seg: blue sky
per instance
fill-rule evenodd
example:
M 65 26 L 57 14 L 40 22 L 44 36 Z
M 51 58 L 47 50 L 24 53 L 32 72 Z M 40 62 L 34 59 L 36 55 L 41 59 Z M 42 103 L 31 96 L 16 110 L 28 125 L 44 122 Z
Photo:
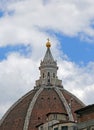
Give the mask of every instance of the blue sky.
M 79 37 L 74 37 L 70 38 L 72 37 L 60 36 L 59 38 L 59 42 L 60 41 L 63 52 L 68 56 L 70 60 L 77 63 L 78 64 L 84 63 L 82 64 L 84 65 L 85 63 L 85 66 L 88 62 L 93 61 L 94 61 L 94 53 L 93 55 L 94 51 L 94 44 L 90 43 L 86 41 L 80 40 Z
M 0 17 L 3 17 L 4 13 L 1 9 L 0 12 Z
M 18 44 L 20 45 L 8 45 L 4 47 L 0 47 L 0 61 L 2 61 L 6 59 L 7 59 L 8 55 L 10 55 L 12 53 L 18 53 L 23 56 L 28 57 L 32 51 L 31 52 L 31 48 L 28 44 L 27 46 L 22 44 Z
M 58 73 L 58 77 L 62 80 L 64 88 L 70 91 L 86 104 L 93 104 L 94 102 L 94 43 L 94 1 L 88 0 L 79 1 L 75 0 L 44 0 L 31 0 L 33 1 L 27 0 L 2 0 L 0 3 L 0 87 L 0 96 L 3 98 L 0 98 L 0 118 L 4 114 L 9 107 L 23 95 L 30 90 L 34 88 L 36 79 L 40 78 L 40 73 L 38 69 L 41 59 L 44 57 L 46 49 L 45 45 L 47 41 L 46 39 L 49 38 L 52 44 L 51 50 L 55 60 L 56 58 L 59 68 Z

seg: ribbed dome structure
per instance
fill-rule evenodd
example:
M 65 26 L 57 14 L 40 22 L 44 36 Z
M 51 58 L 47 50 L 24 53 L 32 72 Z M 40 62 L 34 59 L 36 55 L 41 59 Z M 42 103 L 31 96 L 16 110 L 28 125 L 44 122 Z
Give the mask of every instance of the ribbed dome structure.
M 66 115 L 67 115 L 67 121 L 76 121 L 76 117 L 74 113 L 74 111 L 80 108 L 84 107 L 84 105 L 79 99 L 69 92 L 63 88 L 61 81 L 61 80 L 58 79 L 57 75 L 57 71 L 58 69 L 56 61 L 54 61 L 54 60 L 51 53 L 50 48 L 47 48 L 47 51 L 43 61 L 41 63 L 39 68 L 40 70 L 40 79 L 36 81 L 36 87 L 32 90 L 17 101 L 7 112 L 1 120 L 0 123 L 0 130 L 38 130 L 37 126 L 40 124 L 48 122 L 47 121 L 47 114 L 50 113 L 62 113 Z

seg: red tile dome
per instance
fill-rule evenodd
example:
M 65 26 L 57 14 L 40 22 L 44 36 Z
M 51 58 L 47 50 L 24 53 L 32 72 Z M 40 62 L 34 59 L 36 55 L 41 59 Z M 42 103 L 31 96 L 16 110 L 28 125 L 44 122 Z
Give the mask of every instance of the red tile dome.
M 47 87 L 44 86 L 42 90 L 38 93 L 40 89 L 35 89 L 31 91 L 16 102 L 9 110 L 2 119 L 1 122 L 0 130 L 24 130 L 26 118 L 30 116 L 29 120 L 27 121 L 28 123 L 27 130 L 37 130 L 36 126 L 41 123 L 45 123 L 47 120 L 47 114 L 50 113 L 56 112 L 57 113 L 63 113 L 68 114 L 65 106 L 62 100 L 58 94 L 55 89 L 56 87 L 49 86 Z M 71 103 L 71 110 L 74 120 L 75 121 L 76 121 L 76 117 L 74 113 L 74 111 L 78 109 L 83 107 L 84 105 L 79 99 L 64 89 L 63 88 L 59 88 L 60 91 L 66 100 L 68 105 Z M 72 101 L 70 100 L 71 98 L 72 100 Z M 29 109 L 29 107 L 30 108 L 30 112 Z M 33 105 L 33 108 L 31 108 L 32 107 Z M 28 116 L 26 115 L 29 114 Z M 31 104 L 31 107 L 30 106 Z M 69 118 L 68 119 L 69 121 Z

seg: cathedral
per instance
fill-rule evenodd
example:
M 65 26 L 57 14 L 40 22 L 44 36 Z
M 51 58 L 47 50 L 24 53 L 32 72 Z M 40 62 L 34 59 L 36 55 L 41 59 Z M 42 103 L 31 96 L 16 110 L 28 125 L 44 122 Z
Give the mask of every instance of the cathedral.
M 80 109 L 82 110 L 85 106 L 83 102 L 82 102 L 75 96 L 64 88 L 62 84 L 62 80 L 58 79 L 58 77 L 57 73 L 58 69 L 57 62 L 55 61 L 51 52 L 51 44 L 49 40 L 48 40 L 46 44 L 47 49 L 44 57 L 40 64 L 39 70 L 40 72 L 40 76 L 38 80 L 36 80 L 36 84 L 34 88 L 29 92 L 18 100 L 6 113 L 3 117 L 0 122 L 0 130 L 73 130 L 77 129 L 77 118 L 76 114 L 79 114 L 79 111 L 76 110 Z

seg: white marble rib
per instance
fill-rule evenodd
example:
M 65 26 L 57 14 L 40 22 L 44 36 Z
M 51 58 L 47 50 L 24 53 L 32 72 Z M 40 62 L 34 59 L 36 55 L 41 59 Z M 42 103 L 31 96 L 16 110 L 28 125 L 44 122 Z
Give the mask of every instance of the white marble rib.
M 23 130 L 28 130 L 29 123 L 32 111 L 37 99 L 39 95 L 43 90 L 43 87 L 41 87 L 35 94 L 28 108 L 25 120 Z
M 69 118 L 70 121 L 74 121 L 72 113 L 70 108 L 63 94 L 59 89 L 60 88 L 56 87 L 54 88 L 57 93 L 59 96 L 59 97 L 63 103 L 68 114 Z

